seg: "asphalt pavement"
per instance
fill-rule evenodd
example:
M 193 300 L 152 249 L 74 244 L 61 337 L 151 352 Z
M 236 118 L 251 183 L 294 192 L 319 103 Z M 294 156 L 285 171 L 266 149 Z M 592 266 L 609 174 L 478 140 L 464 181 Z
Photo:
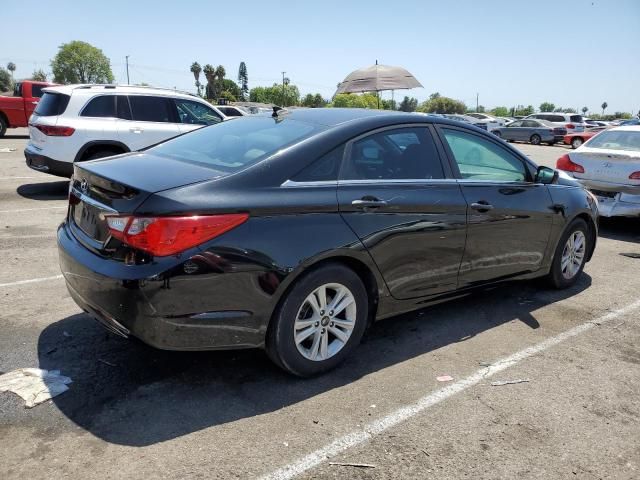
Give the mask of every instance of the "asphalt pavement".
M 639 289 L 640 222 L 636 219 L 605 219 L 596 251 L 579 284 L 566 291 L 549 290 L 537 282 L 516 283 L 478 292 L 465 298 L 380 322 L 372 327 L 360 348 L 338 369 L 316 379 L 301 380 L 287 375 L 272 365 L 262 351 L 168 353 L 113 336 L 79 310 L 67 293 L 57 263 L 55 229 L 64 216 L 68 181 L 27 169 L 22 153 L 27 140 L 23 129 L 0 140 L 0 373 L 28 366 L 60 371 L 74 380 L 69 391 L 29 410 L 13 393 L 0 393 L 0 479 L 46 478 L 251 478 L 444 479 L 581 478 L 640 479 L 640 362 Z M 568 147 L 517 145 L 536 162 L 551 166 Z

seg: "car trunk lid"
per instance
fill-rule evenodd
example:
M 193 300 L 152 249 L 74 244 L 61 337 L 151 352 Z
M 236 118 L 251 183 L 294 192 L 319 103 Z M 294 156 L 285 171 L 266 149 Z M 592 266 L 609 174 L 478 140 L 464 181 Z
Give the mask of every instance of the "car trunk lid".
M 640 154 L 636 152 L 605 149 L 591 149 L 583 147 L 583 149 L 570 154 L 571 160 L 584 168 L 584 173 L 575 173 L 576 178 L 587 180 L 596 180 L 611 183 L 617 183 L 623 185 L 635 185 L 640 186 L 640 180 L 635 180 L 629 178 L 632 173 L 640 171 Z

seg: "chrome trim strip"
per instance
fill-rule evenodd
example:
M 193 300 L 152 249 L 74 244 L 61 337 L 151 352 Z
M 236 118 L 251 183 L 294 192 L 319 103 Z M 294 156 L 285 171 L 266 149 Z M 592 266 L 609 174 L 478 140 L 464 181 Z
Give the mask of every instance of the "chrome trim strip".
M 104 210 L 110 213 L 114 213 L 116 214 L 120 212 L 99 202 L 87 196 L 78 190 L 74 187 L 72 187 L 72 191 L 76 197 L 80 198 L 81 201 L 102 210 Z
M 290 188 L 304 187 L 323 186 L 337 186 L 338 182 L 333 180 L 327 181 L 311 181 L 299 182 L 288 180 L 281 184 L 281 187 Z
M 372 184 L 378 185 L 383 184 L 417 184 L 426 185 L 433 184 L 437 185 L 448 184 L 456 184 L 457 180 L 455 179 L 355 179 L 353 180 L 327 181 L 317 181 L 297 182 L 290 180 L 288 180 L 281 184 L 281 187 L 287 188 L 310 187 L 333 186 L 363 185 Z

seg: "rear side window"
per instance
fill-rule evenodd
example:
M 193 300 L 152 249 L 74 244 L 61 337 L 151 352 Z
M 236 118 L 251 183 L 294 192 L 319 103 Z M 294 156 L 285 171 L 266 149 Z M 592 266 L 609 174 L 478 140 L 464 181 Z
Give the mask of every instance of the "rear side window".
M 242 113 L 237 110 L 238 109 L 232 108 L 220 108 L 219 106 L 219 108 L 225 115 L 230 116 L 242 116 Z
M 475 135 L 456 130 L 443 129 L 444 136 L 450 148 L 461 175 L 463 179 L 508 182 L 519 182 L 526 181 L 528 176 L 526 168 L 522 161 L 507 151 L 492 142 Z
M 549 119 L 547 119 L 553 122 L 565 122 L 565 120 L 564 116 L 560 115 L 551 115 Z
M 291 180 L 298 182 L 336 181 L 338 177 L 338 173 L 342 159 L 344 150 L 344 145 L 343 145 L 322 156 L 293 177 Z
M 42 89 L 47 87 L 40 85 L 32 84 L 32 97 L 40 98 L 43 94 Z
M 116 110 L 117 118 L 127 120 L 131 120 L 132 118 L 129 102 L 127 96 L 123 95 L 117 95 L 116 98 Z
M 580 115 L 571 115 L 570 117 L 570 121 L 572 122 L 579 123 L 583 123 L 583 117 Z
M 539 121 L 531 120 L 527 120 L 522 122 L 524 127 L 535 128 L 540 126 L 541 125 L 537 122 Z
M 35 110 L 35 114 L 42 116 L 54 116 L 61 115 L 66 109 L 70 99 L 68 95 L 57 93 L 44 93 Z
M 369 135 L 354 142 L 340 175 L 342 180 L 392 180 L 396 179 L 417 180 L 440 179 L 444 178 L 444 174 L 438 153 L 430 131 L 424 127 L 411 127 L 383 131 Z
M 81 116 L 86 117 L 106 117 L 115 118 L 116 114 L 115 95 L 104 95 L 102 96 L 98 96 L 93 98 L 82 111 Z
M 161 97 L 145 96 L 129 96 L 130 106 L 131 106 L 132 118 L 135 121 L 160 122 L 173 122 L 172 107 L 169 99 Z

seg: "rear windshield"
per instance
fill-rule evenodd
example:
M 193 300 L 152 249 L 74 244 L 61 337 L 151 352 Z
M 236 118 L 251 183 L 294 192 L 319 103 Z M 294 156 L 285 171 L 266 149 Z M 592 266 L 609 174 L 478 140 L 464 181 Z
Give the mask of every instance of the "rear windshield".
M 583 123 L 583 117 L 580 115 L 571 115 L 570 117 L 570 121 L 572 122 L 579 123 Z
M 149 149 L 148 152 L 177 159 L 186 162 L 211 167 L 222 172 L 233 173 L 254 164 L 286 147 L 311 136 L 325 127 L 288 119 L 265 117 L 240 117 L 239 118 L 199 129 L 193 132 L 176 138 Z
M 626 131 L 622 130 L 616 131 L 604 131 L 595 136 L 588 142 L 587 146 L 590 148 L 596 148 L 631 151 L 640 151 L 640 131 Z
M 66 109 L 70 98 L 68 95 L 56 93 L 44 93 L 36 108 L 34 113 L 40 116 L 54 116 L 61 115 Z

